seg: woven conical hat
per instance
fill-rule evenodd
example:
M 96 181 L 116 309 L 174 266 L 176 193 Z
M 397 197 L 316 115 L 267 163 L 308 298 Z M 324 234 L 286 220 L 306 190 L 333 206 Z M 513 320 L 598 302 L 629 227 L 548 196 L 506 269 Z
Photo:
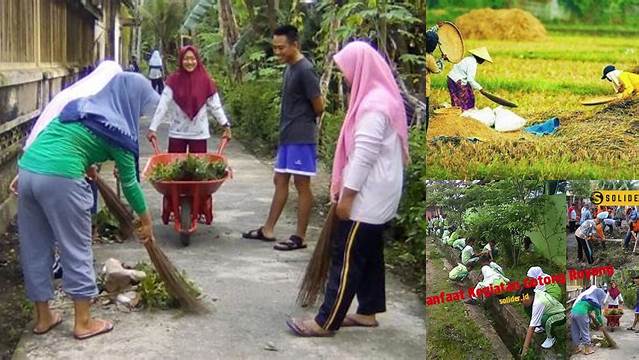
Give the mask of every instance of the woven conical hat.
M 444 22 L 439 28 L 437 32 L 439 38 L 440 50 L 447 58 L 452 63 L 458 63 L 463 58 L 465 49 L 462 35 L 458 28 L 452 22 Z
M 470 53 L 476 56 L 489 62 L 493 63 L 492 59 L 490 56 L 486 47 L 479 47 L 481 48 L 477 48 L 469 50 Z

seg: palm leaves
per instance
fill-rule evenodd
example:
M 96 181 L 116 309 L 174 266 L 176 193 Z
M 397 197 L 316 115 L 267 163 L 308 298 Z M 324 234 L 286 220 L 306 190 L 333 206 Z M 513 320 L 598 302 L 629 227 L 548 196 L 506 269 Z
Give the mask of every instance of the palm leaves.
M 197 25 L 201 23 L 204 18 L 209 11 L 217 6 L 217 0 L 199 0 L 191 10 L 190 10 L 180 28 L 180 32 L 183 33 L 189 30 L 193 30 Z

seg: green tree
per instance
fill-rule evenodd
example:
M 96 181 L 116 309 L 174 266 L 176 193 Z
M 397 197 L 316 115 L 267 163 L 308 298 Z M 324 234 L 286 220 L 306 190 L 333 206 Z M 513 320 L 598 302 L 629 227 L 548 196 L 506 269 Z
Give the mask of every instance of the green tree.
M 187 7 L 191 1 L 177 0 L 146 0 L 141 10 L 142 20 L 143 41 L 145 49 L 159 49 L 165 62 L 164 66 L 167 70 L 167 60 L 175 61 L 180 40 L 179 37 L 179 30 Z

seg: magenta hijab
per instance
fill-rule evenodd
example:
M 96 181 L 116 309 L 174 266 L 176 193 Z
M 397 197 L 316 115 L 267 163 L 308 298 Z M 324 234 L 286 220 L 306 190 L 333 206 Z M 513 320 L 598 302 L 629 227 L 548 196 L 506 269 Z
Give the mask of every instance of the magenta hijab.
M 334 56 L 334 60 L 351 88 L 348 110 L 342 126 L 337 145 L 333 163 L 331 185 L 331 198 L 334 202 L 340 193 L 343 179 L 343 171 L 354 148 L 354 137 L 358 122 L 368 112 L 379 112 L 385 115 L 401 140 L 405 165 L 408 160 L 408 136 L 406 115 L 402 97 L 389 66 L 379 53 L 365 42 L 355 41 L 348 44 Z

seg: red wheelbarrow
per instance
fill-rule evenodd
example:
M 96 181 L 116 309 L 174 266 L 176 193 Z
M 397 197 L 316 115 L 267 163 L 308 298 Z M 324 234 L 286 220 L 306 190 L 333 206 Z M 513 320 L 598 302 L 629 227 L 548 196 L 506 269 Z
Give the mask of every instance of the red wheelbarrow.
M 232 174 L 228 166 L 224 178 L 206 181 L 151 181 L 152 186 L 163 195 L 163 202 L 161 218 L 165 226 L 173 219 L 175 229 L 180 235 L 180 241 L 185 246 L 189 246 L 191 234 L 196 231 L 198 220 L 203 217 L 207 226 L 212 223 L 214 210 L 213 195 Z M 223 136 L 215 153 L 160 153 L 155 141 L 152 142 L 155 154 L 150 157 L 143 171 L 143 176 L 149 180 L 155 166 L 162 164 L 169 164 L 179 160 L 186 159 L 189 155 L 207 159 L 209 162 L 222 161 L 227 164 L 227 160 L 223 153 L 229 139 Z

